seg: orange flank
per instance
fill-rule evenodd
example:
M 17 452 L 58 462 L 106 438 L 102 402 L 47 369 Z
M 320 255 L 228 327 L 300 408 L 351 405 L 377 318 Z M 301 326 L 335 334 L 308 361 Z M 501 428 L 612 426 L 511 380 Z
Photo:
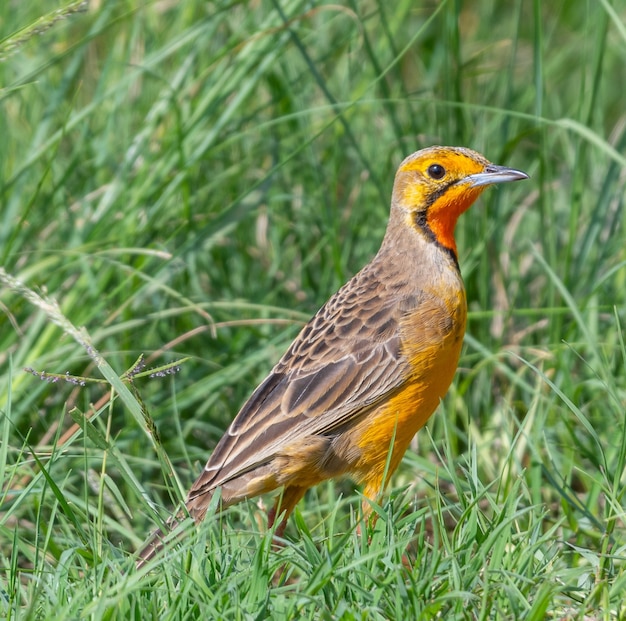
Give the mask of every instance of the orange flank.
M 396 174 L 387 229 L 378 253 L 365 267 L 328 300 L 302 330 L 280 360 L 239 411 L 188 494 L 185 509 L 170 520 L 170 527 L 188 512 L 198 523 L 203 519 L 215 490 L 220 489 L 221 508 L 260 494 L 282 489 L 268 522 L 282 516 L 277 532 L 282 533 L 288 516 L 307 489 L 327 479 L 346 474 L 363 484 L 366 499 L 377 499 L 402 458 L 412 438 L 434 412 L 453 379 L 461 351 L 466 322 L 465 291 L 459 270 L 454 231 L 457 220 L 489 185 L 529 178 L 519 170 L 493 165 L 480 154 L 462 147 L 431 147 L 414 153 L 402 162 Z M 164 532 L 155 533 L 139 554 L 139 566 L 154 556 L 163 546 Z M 363 502 L 363 513 L 369 514 L 369 503 Z
M 459 296 L 445 311 L 434 305 L 429 310 L 426 303 L 422 304 L 423 312 L 420 318 L 413 315 L 408 316 L 403 327 L 407 335 L 421 331 L 427 333 L 423 342 L 405 338 L 405 354 L 409 362 L 409 367 L 416 371 L 404 390 L 400 391 L 364 425 L 362 436 L 356 440 L 362 451 L 359 481 L 365 483 L 364 496 L 375 499 L 382 491 L 387 481 L 382 481 L 386 469 L 388 476 L 395 471 L 411 440 L 435 410 L 446 393 L 455 373 L 463 341 L 466 319 L 466 308 L 464 291 Z M 444 314 L 450 317 L 449 321 L 441 322 L 438 318 Z M 391 459 L 387 458 L 391 450 Z

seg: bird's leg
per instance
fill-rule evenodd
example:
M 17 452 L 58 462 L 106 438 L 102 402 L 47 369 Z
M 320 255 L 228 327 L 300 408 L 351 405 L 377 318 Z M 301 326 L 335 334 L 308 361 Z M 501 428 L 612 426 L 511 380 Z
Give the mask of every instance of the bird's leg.
M 268 513 L 268 528 L 272 528 L 277 518 L 282 515 L 282 519 L 276 528 L 274 538 L 282 538 L 287 525 L 288 519 L 295 506 L 303 496 L 307 488 L 291 486 L 285 488 L 283 492 L 277 499 L 273 507 Z

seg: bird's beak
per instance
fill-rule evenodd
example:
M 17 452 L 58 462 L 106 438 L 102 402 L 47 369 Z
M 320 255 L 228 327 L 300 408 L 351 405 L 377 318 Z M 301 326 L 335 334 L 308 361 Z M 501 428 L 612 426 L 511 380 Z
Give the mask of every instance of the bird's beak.
M 511 168 L 489 164 L 485 168 L 483 172 L 470 175 L 465 178 L 465 182 L 469 182 L 471 187 L 475 187 L 527 179 L 529 175 L 519 170 Z

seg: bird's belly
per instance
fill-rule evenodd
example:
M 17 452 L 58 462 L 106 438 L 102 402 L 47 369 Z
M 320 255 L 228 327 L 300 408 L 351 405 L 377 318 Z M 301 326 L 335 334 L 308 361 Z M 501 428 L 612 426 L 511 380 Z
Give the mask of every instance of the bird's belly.
M 413 313 L 408 314 L 402 325 L 402 352 L 409 365 L 406 380 L 398 392 L 369 416 L 359 431 L 357 440 L 360 450 L 358 469 L 365 472 L 376 464 L 388 468 L 389 473 L 394 471 L 413 437 L 433 413 L 446 393 L 455 374 L 462 346 L 466 320 L 466 308 L 464 291 L 460 290 L 458 294 L 445 301 L 434 297 L 427 304 L 423 304 Z

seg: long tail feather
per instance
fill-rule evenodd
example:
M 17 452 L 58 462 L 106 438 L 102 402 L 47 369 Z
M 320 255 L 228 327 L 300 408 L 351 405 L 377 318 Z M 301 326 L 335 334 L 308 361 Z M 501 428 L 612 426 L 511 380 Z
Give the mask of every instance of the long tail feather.
M 151 534 L 147 541 L 142 547 L 137 554 L 138 558 L 136 562 L 137 569 L 139 569 L 154 558 L 170 544 L 178 540 L 184 535 L 185 529 L 179 528 L 182 523 L 186 521 L 186 514 L 181 512 L 168 520 L 164 529 L 158 529 Z

